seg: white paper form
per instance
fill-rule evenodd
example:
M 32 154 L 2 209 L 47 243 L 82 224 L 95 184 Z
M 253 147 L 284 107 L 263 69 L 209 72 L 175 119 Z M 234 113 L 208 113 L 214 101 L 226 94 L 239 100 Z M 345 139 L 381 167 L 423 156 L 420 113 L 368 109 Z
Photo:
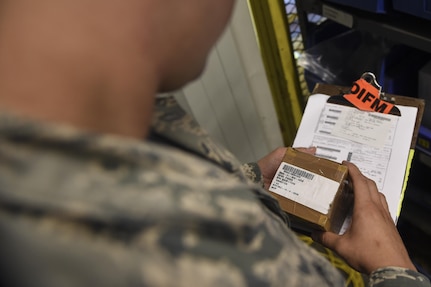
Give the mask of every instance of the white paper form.
M 316 94 L 309 97 L 294 143 L 292 147 L 308 147 L 313 146 L 317 147 L 316 155 L 325 158 L 341 163 L 345 159 L 357 165 L 363 174 L 375 181 L 379 189 L 386 197 L 391 215 L 396 223 L 399 203 L 401 199 L 401 195 L 411 142 L 414 130 L 417 112 L 417 107 L 397 106 L 401 113 L 401 117 L 373 112 L 366 112 L 350 107 L 327 103 L 328 95 Z

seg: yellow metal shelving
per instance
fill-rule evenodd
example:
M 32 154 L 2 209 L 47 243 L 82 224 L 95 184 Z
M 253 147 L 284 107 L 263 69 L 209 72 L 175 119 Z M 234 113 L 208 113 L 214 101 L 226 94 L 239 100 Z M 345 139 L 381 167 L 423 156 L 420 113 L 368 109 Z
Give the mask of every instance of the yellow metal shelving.
M 295 29 L 299 29 L 294 1 L 266 0 L 249 0 L 250 9 L 253 15 L 255 27 L 266 71 L 281 129 L 285 145 L 291 145 L 293 141 L 302 116 L 304 105 L 306 98 L 309 94 L 303 75 L 303 71 L 297 66 L 295 55 L 303 50 L 301 33 L 290 33 Z

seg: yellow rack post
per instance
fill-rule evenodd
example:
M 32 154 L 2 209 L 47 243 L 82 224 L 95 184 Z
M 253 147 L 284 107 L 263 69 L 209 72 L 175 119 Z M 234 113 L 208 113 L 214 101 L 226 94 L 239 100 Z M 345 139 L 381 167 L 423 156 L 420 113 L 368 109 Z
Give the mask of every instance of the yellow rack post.
M 299 71 L 296 64 L 289 26 L 289 20 L 283 0 L 249 0 L 250 9 L 253 15 L 255 27 L 262 55 L 278 118 L 285 145 L 290 146 L 293 142 L 294 138 L 302 116 L 306 96 L 308 96 L 308 91 L 304 82 L 301 86 Z

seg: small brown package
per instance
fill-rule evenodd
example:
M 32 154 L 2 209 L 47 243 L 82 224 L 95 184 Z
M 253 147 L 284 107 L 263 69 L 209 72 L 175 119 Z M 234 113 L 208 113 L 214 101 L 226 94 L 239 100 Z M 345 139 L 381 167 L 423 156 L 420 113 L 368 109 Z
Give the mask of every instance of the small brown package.
M 292 148 L 288 148 L 281 164 L 268 190 L 277 198 L 282 209 L 290 215 L 292 221 L 298 225 L 299 222 L 303 230 L 317 229 L 339 233 L 347 216 L 351 211 L 353 204 L 353 194 L 347 181 L 348 171 L 347 167 L 336 162 L 305 153 Z

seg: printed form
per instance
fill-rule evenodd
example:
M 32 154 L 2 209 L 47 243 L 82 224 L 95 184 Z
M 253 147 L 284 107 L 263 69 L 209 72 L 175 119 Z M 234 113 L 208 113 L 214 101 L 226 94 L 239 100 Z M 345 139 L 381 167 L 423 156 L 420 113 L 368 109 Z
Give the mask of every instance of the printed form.
M 376 182 L 378 189 L 386 196 L 391 214 L 395 223 L 397 220 L 399 204 L 402 199 L 402 191 L 409 153 L 416 120 L 417 108 L 408 106 L 398 106 L 402 116 L 391 115 L 375 112 L 365 112 L 353 107 L 327 103 L 328 95 L 316 94 L 309 97 L 294 143 L 292 147 L 317 147 L 316 156 L 326 158 L 341 163 L 344 159 L 356 164 L 363 174 Z

